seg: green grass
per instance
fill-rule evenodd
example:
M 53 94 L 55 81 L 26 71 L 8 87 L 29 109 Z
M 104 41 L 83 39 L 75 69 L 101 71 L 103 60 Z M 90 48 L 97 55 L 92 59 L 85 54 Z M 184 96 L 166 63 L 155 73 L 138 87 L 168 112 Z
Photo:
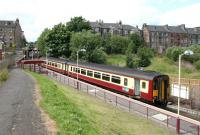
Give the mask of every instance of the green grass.
M 42 97 L 44 97 L 40 103 L 41 107 L 47 112 L 52 119 L 56 121 L 58 128 L 58 134 L 61 135 L 141 135 L 139 134 L 146 135 L 166 135 L 173 134 L 163 127 L 163 129 L 153 122 L 149 121 L 142 117 L 138 117 L 137 115 L 131 115 L 127 112 L 124 112 L 116 108 L 111 105 L 107 104 L 101 100 L 97 99 L 82 92 L 79 92 L 70 87 L 64 86 L 53 81 L 45 77 L 35 73 L 31 73 L 37 80 L 39 84 Z
M 106 64 L 109 65 L 117 66 L 124 67 L 126 66 L 126 56 L 124 55 L 117 54 L 115 55 L 108 55 L 107 57 Z
M 146 67 L 145 70 L 151 70 L 156 71 L 170 75 L 177 76 L 178 76 L 178 63 L 171 60 L 166 57 L 155 57 L 150 61 L 152 62 L 150 66 Z M 200 79 L 200 72 L 198 70 L 192 69 L 182 66 L 181 67 L 181 77 L 197 79 Z
M 0 84 L 1 84 L 7 80 L 9 76 L 8 70 L 6 69 L 4 69 L 0 71 Z

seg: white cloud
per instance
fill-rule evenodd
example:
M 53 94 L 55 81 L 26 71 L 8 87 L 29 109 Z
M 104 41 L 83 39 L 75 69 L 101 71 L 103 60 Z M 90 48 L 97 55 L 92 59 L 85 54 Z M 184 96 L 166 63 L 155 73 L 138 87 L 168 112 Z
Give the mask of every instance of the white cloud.
M 194 6 L 176 10 L 170 12 L 164 13 L 160 12 L 157 7 L 154 7 L 150 4 L 151 0 L 5 0 L 0 0 L 1 5 L 0 12 L 1 20 L 7 19 L 10 20 L 14 20 L 18 17 L 20 21 L 22 28 L 28 41 L 34 41 L 46 27 L 50 28 L 52 26 L 61 22 L 65 22 L 69 21 L 71 17 L 78 16 L 82 16 L 88 20 L 95 21 L 102 18 L 106 22 L 116 22 L 122 19 L 122 23 L 133 25 L 137 25 L 141 26 L 143 23 L 154 24 L 165 24 L 167 23 L 172 24 L 176 24 L 185 23 L 189 26 L 197 26 L 200 24 L 196 14 L 199 13 L 199 4 Z M 159 0 L 160 3 L 164 3 L 167 1 Z M 188 1 L 186 0 L 178 0 L 181 1 Z M 182 15 L 178 15 L 182 13 Z M 169 0 L 174 1 L 176 0 Z
M 196 4 L 192 5 L 177 9 L 164 13 L 160 18 L 160 24 L 166 24 L 168 23 L 169 25 L 173 25 L 186 24 L 187 27 L 195 27 L 200 26 L 200 20 L 199 16 L 200 10 L 200 3 L 198 4 Z

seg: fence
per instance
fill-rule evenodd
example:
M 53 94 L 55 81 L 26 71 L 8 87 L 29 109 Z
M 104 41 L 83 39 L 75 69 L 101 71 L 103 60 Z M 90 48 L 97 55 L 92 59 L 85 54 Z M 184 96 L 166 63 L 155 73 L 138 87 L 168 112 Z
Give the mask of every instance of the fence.
M 107 103 L 111 104 L 115 106 L 131 113 L 137 113 L 137 114 L 147 118 L 147 119 L 152 120 L 167 127 L 173 129 L 171 130 L 176 130 L 177 133 L 186 134 L 190 134 L 199 135 L 200 133 L 199 129 L 200 127 L 200 122 L 180 115 L 180 116 L 174 113 L 152 106 L 130 98 L 111 92 L 101 88 L 81 81 L 77 81 L 77 79 L 71 78 L 67 76 L 58 73 L 50 70 L 49 69 L 47 73 L 48 77 L 49 77 L 54 79 L 62 83 L 70 86 L 75 88 L 80 91 L 84 92 L 95 97 L 105 101 Z M 45 71 L 45 68 L 41 70 Z
M 196 79 L 193 79 L 181 78 L 181 87 L 184 87 L 188 88 L 188 99 L 183 101 L 186 103 L 184 104 L 188 104 L 190 108 L 196 109 L 200 109 L 200 80 Z M 178 85 L 178 78 L 176 77 L 170 77 L 170 86 Z M 173 101 L 174 99 L 175 103 L 177 99 L 176 98 L 172 98 Z

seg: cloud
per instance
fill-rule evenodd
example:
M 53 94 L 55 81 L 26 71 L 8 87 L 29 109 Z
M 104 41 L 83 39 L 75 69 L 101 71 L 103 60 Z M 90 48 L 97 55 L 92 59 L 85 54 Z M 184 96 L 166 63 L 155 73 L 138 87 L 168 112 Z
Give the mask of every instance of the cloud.
M 143 23 L 152 24 L 164 24 L 168 23 L 173 25 L 185 23 L 189 26 L 197 26 L 200 24 L 196 14 L 199 13 L 199 4 L 175 10 L 169 11 L 161 12 L 161 7 L 163 4 L 176 3 L 176 0 L 169 0 L 169 3 L 163 0 L 159 0 L 158 6 L 157 4 L 156 6 L 155 1 L 149 0 L 88 0 L 5 0 L 1 0 L 1 5 L 0 12 L 1 20 L 14 20 L 17 18 L 19 18 L 22 28 L 28 41 L 35 41 L 37 38 L 46 27 L 50 28 L 57 24 L 61 22 L 64 23 L 68 21 L 75 16 L 82 16 L 88 20 L 93 21 L 97 20 L 102 19 L 106 22 L 116 22 L 120 20 L 125 24 L 129 24 L 134 26 L 137 25 L 141 26 Z M 180 4 L 189 0 L 178 0 Z
M 200 13 L 200 2 L 199 4 L 195 4 L 181 8 L 170 11 L 165 13 L 161 16 L 159 20 L 160 20 L 159 24 L 166 24 L 173 25 L 186 24 L 187 27 L 195 27 L 200 26 L 200 19 L 198 13 Z

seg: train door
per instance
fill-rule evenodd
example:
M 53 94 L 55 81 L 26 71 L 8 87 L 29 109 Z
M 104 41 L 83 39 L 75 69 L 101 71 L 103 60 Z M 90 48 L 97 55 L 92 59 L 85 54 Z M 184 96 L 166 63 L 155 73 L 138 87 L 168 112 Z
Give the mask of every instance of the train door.
M 136 79 L 135 79 L 134 83 L 135 81 L 135 86 L 134 84 L 135 88 L 135 95 L 138 96 L 140 95 L 140 80 Z

